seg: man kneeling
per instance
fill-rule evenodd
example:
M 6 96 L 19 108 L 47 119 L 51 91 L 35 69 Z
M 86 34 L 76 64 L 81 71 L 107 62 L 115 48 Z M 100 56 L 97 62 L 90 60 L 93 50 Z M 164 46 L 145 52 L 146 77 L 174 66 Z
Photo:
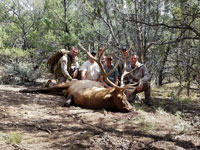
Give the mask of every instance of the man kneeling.
M 127 97 L 129 101 L 134 101 L 137 93 L 144 92 L 145 94 L 145 98 L 144 103 L 149 106 L 153 105 L 152 104 L 150 90 L 150 83 L 151 77 L 147 70 L 146 66 L 145 65 L 138 62 L 138 56 L 136 54 L 132 54 L 130 58 L 130 63 L 127 69 L 128 72 L 134 69 L 134 71 L 127 75 L 124 79 L 124 84 L 133 84 L 137 82 L 139 82 L 139 85 L 138 85 L 136 90 L 132 93 L 127 92 Z

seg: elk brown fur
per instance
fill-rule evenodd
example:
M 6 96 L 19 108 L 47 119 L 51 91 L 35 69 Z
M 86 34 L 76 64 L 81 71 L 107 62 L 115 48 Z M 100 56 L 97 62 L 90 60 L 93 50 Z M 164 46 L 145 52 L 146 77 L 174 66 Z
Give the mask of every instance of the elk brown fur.
M 124 112 L 128 112 L 132 110 L 132 107 L 128 101 L 127 102 L 126 96 L 123 89 L 115 87 L 106 88 L 99 82 L 92 81 L 88 80 L 72 80 L 74 81 L 59 84 L 49 88 L 44 88 L 33 90 L 29 90 L 29 89 L 21 91 L 22 92 L 43 93 L 48 94 L 59 95 L 70 96 L 74 105 L 86 108 L 93 109 L 104 109 L 114 111 Z

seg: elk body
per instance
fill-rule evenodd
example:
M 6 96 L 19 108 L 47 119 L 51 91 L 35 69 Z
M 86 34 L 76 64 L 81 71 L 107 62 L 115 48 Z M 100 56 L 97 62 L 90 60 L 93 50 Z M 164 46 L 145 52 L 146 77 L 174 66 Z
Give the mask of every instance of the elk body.
M 104 109 L 113 111 L 128 112 L 132 110 L 132 107 L 128 101 L 127 102 L 126 96 L 123 91 L 124 90 L 116 87 L 104 88 L 104 86 L 99 82 L 92 81 L 88 80 L 72 80 L 74 81 L 59 84 L 49 88 L 44 88 L 33 90 L 22 90 L 21 92 L 42 93 L 56 95 L 63 95 L 71 98 L 73 105 L 91 109 Z
M 116 111 L 120 111 L 127 112 L 131 110 L 133 108 L 132 107 L 129 103 L 126 98 L 126 96 L 123 92 L 123 90 L 115 87 L 105 88 L 104 88 L 102 84 L 98 82 L 86 80 L 81 80 L 71 85 L 67 91 L 68 94 L 72 95 L 74 104 L 79 106 L 94 109 L 100 109 L 104 108 L 108 110 Z

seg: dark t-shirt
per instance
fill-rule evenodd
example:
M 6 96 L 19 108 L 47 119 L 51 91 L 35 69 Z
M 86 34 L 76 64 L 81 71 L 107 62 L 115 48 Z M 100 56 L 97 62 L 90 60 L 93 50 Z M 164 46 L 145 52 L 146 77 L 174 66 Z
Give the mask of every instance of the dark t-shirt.
M 116 76 L 119 77 L 119 74 L 118 69 L 115 69 L 113 72 L 108 78 L 111 82 L 115 83 L 115 78 Z M 104 68 L 105 72 L 108 73 L 115 67 L 113 66 L 112 64 L 110 69 L 108 69 L 105 65 Z M 101 70 L 100 75 L 103 75 L 103 73 Z M 105 79 L 104 82 L 106 82 Z M 107 84 L 108 84 L 108 83 L 107 82 Z

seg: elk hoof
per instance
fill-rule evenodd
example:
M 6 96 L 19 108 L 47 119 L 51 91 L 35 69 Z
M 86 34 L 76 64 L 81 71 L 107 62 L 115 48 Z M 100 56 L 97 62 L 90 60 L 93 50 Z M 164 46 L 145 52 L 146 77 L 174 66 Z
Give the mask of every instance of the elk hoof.
M 64 103 L 63 107 L 69 107 L 71 104 L 72 100 L 70 99 L 69 99 Z

